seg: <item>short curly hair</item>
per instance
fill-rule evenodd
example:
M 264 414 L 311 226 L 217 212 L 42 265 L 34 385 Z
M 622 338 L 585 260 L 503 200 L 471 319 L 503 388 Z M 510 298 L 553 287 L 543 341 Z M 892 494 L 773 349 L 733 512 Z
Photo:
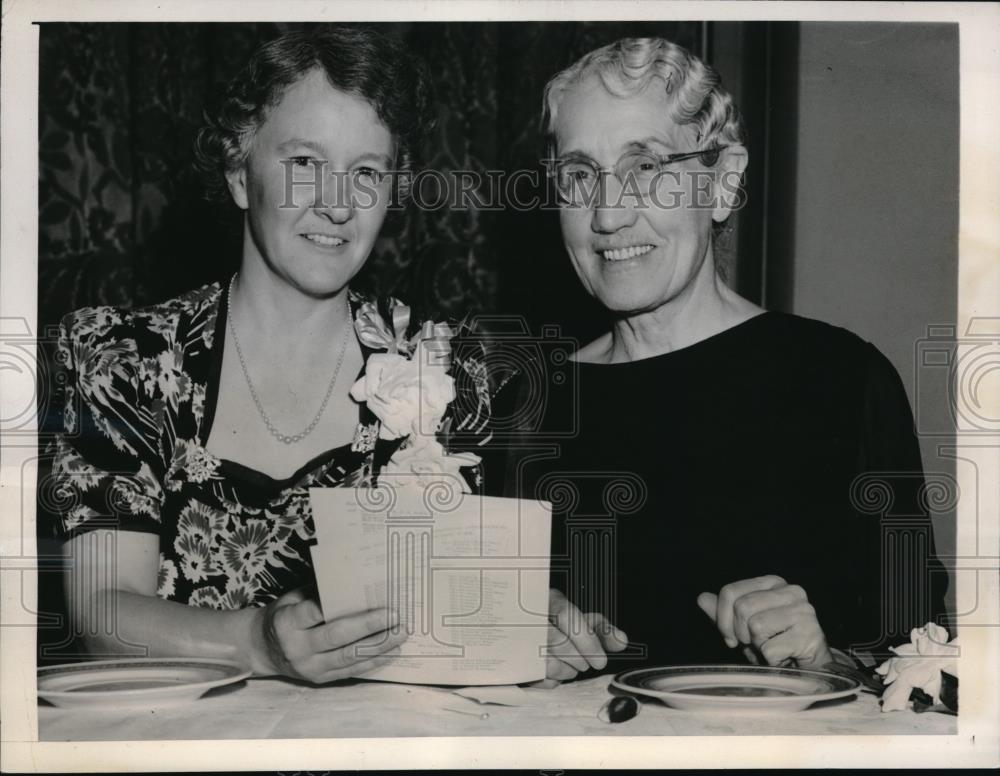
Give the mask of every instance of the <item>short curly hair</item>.
M 642 92 L 655 77 L 663 80 L 668 98 L 668 117 L 677 125 L 694 125 L 700 147 L 711 148 L 717 145 L 744 144 L 746 134 L 742 118 L 729 93 L 721 87 L 721 79 L 716 71 L 686 49 L 662 38 L 625 38 L 590 52 L 551 79 L 545 87 L 542 121 L 542 129 L 550 145 L 554 144 L 554 129 L 560 102 L 565 92 L 591 75 L 596 74 L 610 94 L 623 97 Z
M 314 70 L 322 70 L 335 88 L 368 100 L 393 137 L 397 147 L 396 170 L 405 173 L 413 168 L 432 122 L 430 88 L 424 64 L 411 53 L 402 41 L 366 27 L 331 25 L 318 25 L 287 32 L 257 48 L 246 64 L 232 80 L 216 108 L 205 112 L 205 125 L 197 134 L 194 151 L 195 166 L 202 178 L 207 200 L 219 202 L 231 202 L 225 174 L 239 169 L 246 163 L 254 134 L 266 118 L 267 112 L 279 102 L 286 89 Z M 405 184 L 399 187 L 401 194 L 406 195 Z

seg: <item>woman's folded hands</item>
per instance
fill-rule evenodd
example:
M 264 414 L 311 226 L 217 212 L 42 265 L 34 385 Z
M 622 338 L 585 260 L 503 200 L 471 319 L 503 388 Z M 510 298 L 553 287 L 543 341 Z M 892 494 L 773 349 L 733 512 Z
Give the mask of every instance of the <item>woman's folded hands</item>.
M 389 609 L 375 609 L 325 622 L 317 598 L 305 588 L 291 591 L 255 613 L 250 662 L 256 675 L 283 675 L 319 684 L 362 675 L 396 657 L 407 635 L 405 629 L 398 627 L 398 616 Z M 713 620 L 726 644 L 733 648 L 743 645 L 748 654 L 758 656 L 769 665 L 795 664 L 803 668 L 819 668 L 834 660 L 807 594 L 800 586 L 787 584 L 780 576 L 768 575 L 734 582 L 723 587 L 717 594 L 705 592 L 698 596 L 697 605 Z M 556 589 L 549 590 L 549 622 L 546 661 L 546 679 L 535 685 L 551 687 L 589 670 L 606 668 L 608 654 L 623 651 L 629 638 L 600 612 L 583 612 Z
M 805 590 L 796 585 L 789 585 L 779 576 L 767 575 L 726 584 L 717 594 L 706 592 L 699 594 L 697 604 L 715 623 L 726 644 L 732 648 L 742 645 L 753 655 L 759 654 L 768 665 L 795 664 L 802 668 L 820 668 L 834 660 L 818 621 L 815 609 L 809 602 Z
M 399 647 L 407 638 L 406 629 L 398 627 L 398 615 L 386 608 L 375 609 L 325 622 L 320 606 L 314 595 L 308 589 L 297 589 L 285 594 L 267 606 L 256 611 L 251 662 L 255 675 L 282 675 L 319 684 L 362 675 L 386 663 L 390 658 L 399 654 Z

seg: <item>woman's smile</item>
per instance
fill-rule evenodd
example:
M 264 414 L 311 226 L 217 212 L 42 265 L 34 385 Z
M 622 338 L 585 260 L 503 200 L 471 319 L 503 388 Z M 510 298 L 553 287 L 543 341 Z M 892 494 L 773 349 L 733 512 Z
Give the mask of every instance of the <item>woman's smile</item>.
M 606 261 L 613 262 L 619 262 L 643 256 L 653 250 L 655 246 L 651 244 L 640 243 L 618 248 L 611 248 L 597 249 L 598 254 Z
M 696 176 L 680 173 L 709 172 L 696 161 L 688 160 L 677 166 L 677 182 L 662 176 L 658 179 L 659 195 L 677 194 L 683 206 L 670 205 L 653 196 L 631 205 L 628 184 L 615 176 L 603 180 L 611 204 L 562 208 L 560 218 L 565 247 L 587 291 L 608 308 L 618 313 L 636 313 L 657 309 L 683 296 L 712 294 L 713 273 L 700 271 L 710 254 L 714 210 L 696 206 Z M 650 84 L 624 95 L 611 94 L 599 76 L 591 74 L 562 93 L 553 130 L 556 150 L 565 149 L 564 156 L 583 155 L 605 169 L 613 169 L 636 147 L 652 147 L 667 153 L 690 149 L 698 143 L 691 126 L 670 120 L 670 99 L 665 89 Z
M 326 250 L 339 248 L 349 243 L 349 240 L 343 237 L 316 232 L 311 232 L 300 235 L 317 247 Z

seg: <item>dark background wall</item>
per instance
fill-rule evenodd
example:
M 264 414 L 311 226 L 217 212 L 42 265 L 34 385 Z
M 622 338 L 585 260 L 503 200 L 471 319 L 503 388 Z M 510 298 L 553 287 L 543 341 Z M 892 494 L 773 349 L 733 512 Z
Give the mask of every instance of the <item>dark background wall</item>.
M 262 23 L 230 24 L 44 24 L 40 36 L 40 142 L 39 263 L 40 324 L 51 323 L 78 306 L 103 303 L 137 307 L 232 274 L 239 259 L 239 226 L 203 201 L 191 164 L 191 146 L 206 104 L 218 94 L 256 45 L 295 25 Z M 627 35 L 660 35 L 702 52 L 706 23 L 582 23 L 402 23 L 370 25 L 402 37 L 427 61 L 437 94 L 438 124 L 427 145 L 426 164 L 436 170 L 534 170 L 544 182 L 540 163 L 544 150 L 538 124 L 544 82 L 587 51 Z M 538 312 L 588 331 L 589 309 L 563 255 L 555 214 L 442 209 L 412 210 L 389 221 L 365 272 L 364 280 L 376 290 L 394 294 L 429 311 L 460 315 L 468 311 Z
M 956 24 L 839 24 L 814 22 L 800 24 L 794 186 L 794 228 L 788 248 L 793 259 L 784 280 L 790 311 L 843 326 L 876 344 L 899 371 L 915 411 L 925 470 L 930 481 L 946 484 L 955 473 L 956 455 L 953 428 L 946 379 L 939 379 L 940 368 L 924 365 L 919 350 L 931 327 L 954 326 L 957 316 L 959 120 L 959 42 Z M 955 556 L 955 484 L 933 515 L 939 555 Z

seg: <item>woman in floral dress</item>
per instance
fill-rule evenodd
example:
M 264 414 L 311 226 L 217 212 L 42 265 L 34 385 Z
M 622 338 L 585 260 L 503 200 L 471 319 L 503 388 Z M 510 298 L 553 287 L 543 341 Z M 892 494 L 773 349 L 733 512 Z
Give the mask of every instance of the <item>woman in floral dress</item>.
M 366 403 L 364 381 L 350 394 L 374 350 L 388 345 L 377 305 L 352 294 L 348 285 L 369 256 L 393 196 L 406 193 L 399 171 L 407 171 L 427 118 L 428 97 L 421 69 L 399 43 L 366 30 L 318 28 L 287 34 L 261 47 L 231 85 L 220 110 L 198 136 L 197 157 L 220 193 L 244 211 L 241 268 L 229 284 L 214 284 L 146 309 L 87 308 L 71 314 L 61 324 L 60 360 L 66 371 L 65 429 L 57 444 L 54 474 L 69 567 L 67 597 L 75 628 L 95 655 L 137 654 L 231 658 L 249 666 L 258 675 L 280 674 L 320 682 L 364 674 L 394 653 L 406 636 L 394 630 L 395 615 L 383 608 L 325 623 L 314 591 L 308 546 L 314 534 L 307 488 L 364 485 L 392 453 L 392 438 Z M 367 393 L 377 388 L 369 369 Z

